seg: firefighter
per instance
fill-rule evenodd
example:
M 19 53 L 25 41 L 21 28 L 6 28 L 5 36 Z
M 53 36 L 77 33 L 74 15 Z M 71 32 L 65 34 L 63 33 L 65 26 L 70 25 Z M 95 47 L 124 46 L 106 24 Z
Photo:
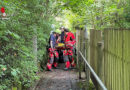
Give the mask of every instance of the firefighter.
M 71 67 L 75 67 L 75 65 L 73 55 L 73 47 L 76 42 L 74 34 L 71 32 L 70 33 L 68 29 L 65 29 L 65 33 L 64 38 L 65 48 L 66 48 L 63 52 L 64 59 L 65 63 L 65 67 L 64 70 L 67 70 Z
M 54 68 L 57 68 L 58 62 L 57 64 L 59 57 L 59 55 L 55 48 L 56 42 L 56 32 L 53 32 L 50 36 L 50 40 L 49 41 L 50 45 L 49 52 L 49 59 L 47 65 L 47 70 L 52 71 L 52 66 L 53 64 Z

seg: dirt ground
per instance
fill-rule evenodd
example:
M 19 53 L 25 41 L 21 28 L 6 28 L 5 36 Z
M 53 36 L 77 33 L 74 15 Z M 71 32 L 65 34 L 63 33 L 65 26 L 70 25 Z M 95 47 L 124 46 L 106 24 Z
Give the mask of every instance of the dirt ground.
M 78 74 L 75 69 L 73 69 L 68 71 L 64 71 L 62 66 L 64 65 L 62 64 L 60 64 L 60 68 L 58 69 L 53 69 L 53 70 L 52 72 L 48 71 L 43 72 L 42 75 L 42 76 L 35 89 L 36 90 L 79 90 L 77 86 L 78 78 Z

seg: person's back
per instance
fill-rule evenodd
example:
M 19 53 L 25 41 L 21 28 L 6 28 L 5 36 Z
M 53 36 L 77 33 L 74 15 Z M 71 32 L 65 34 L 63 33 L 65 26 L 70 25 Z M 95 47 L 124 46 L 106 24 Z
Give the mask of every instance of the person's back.
M 66 32 L 65 35 L 64 40 L 66 45 L 68 46 L 69 45 L 73 46 L 75 43 L 76 42 L 74 34 L 71 32 Z
M 53 48 L 54 48 L 56 44 L 56 38 L 53 33 L 52 35 L 51 33 L 49 42 L 52 49 Z

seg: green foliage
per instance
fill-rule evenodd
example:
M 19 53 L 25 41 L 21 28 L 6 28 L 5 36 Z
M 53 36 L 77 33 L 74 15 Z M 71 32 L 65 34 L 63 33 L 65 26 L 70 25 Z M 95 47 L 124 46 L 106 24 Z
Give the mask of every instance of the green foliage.
M 116 28 L 130 28 L 130 4 L 129 0 L 123 1 L 118 1 L 120 0 L 115 1 L 111 0 L 107 1 L 101 0 L 97 1 L 93 0 L 10 0 L 0 0 L 0 7 L 4 6 L 5 7 L 8 20 L 2 20 L 0 15 L 0 70 L 0 90 L 6 90 L 11 89 L 12 86 L 16 86 L 20 84 L 24 87 L 30 87 L 33 82 L 38 79 L 38 77 L 35 73 L 39 71 L 37 64 L 38 63 L 44 64 L 47 60 L 46 49 L 45 45 L 46 46 L 48 42 L 49 35 L 51 28 L 52 23 L 55 24 L 56 28 L 59 28 L 59 26 L 62 21 L 56 22 L 55 17 L 59 16 L 60 17 L 64 19 L 63 21 L 63 25 L 67 26 L 72 29 L 72 28 L 77 27 L 84 27 L 84 25 L 86 25 L 90 28 L 98 29 L 111 28 L 109 27 Z M 34 36 L 37 36 L 37 51 L 38 49 L 37 56 L 37 61 L 34 61 L 34 53 L 33 42 Z
M 63 10 L 68 10 L 68 13 L 66 11 L 65 15 L 67 14 L 69 14 L 70 10 L 73 14 L 73 16 L 77 16 L 74 18 L 72 18 L 68 21 L 72 22 L 73 27 L 77 26 L 80 27 L 84 27 L 86 25 L 90 28 L 99 29 L 110 28 L 130 28 L 130 20 L 129 22 L 130 17 L 128 16 L 130 16 L 129 11 L 130 13 L 130 4 L 129 0 L 123 1 L 118 0 L 116 1 L 111 0 L 107 1 L 101 0 L 94 1 L 96 0 L 70 0 L 72 1 L 66 0 L 58 0 L 61 4 L 63 8 L 64 6 Z M 71 15 L 69 16 L 66 17 L 71 17 Z
M 95 86 L 94 85 L 90 79 L 89 84 L 88 88 L 87 86 L 87 81 L 83 80 L 82 82 L 82 80 L 77 83 L 78 87 L 82 90 L 88 90 L 86 89 L 91 90 L 96 90 Z
M 43 57 L 46 56 L 46 47 L 45 47 L 48 42 L 47 41 L 51 28 L 52 21 L 53 19 L 52 17 L 48 15 L 50 9 L 53 15 L 53 9 L 50 8 L 52 8 L 50 5 L 51 2 L 50 1 L 48 5 L 42 5 L 45 4 L 46 0 L 15 0 L 11 1 L 5 0 L 0 0 L 0 7 L 3 6 L 5 7 L 7 16 L 7 17 L 11 19 L 5 20 L 0 20 L 0 90 L 10 90 L 12 86 L 19 86 L 20 83 L 22 86 L 22 88 L 27 88 L 29 87 L 39 78 L 36 73 L 39 71 L 37 64 L 39 62 L 45 62 L 45 58 L 44 60 Z M 35 34 L 37 36 L 38 48 L 38 52 L 37 57 L 38 55 L 38 61 L 34 61 L 33 44 L 33 38 Z M 1 15 L 0 18 L 2 18 Z M 36 29 L 36 33 L 35 31 Z

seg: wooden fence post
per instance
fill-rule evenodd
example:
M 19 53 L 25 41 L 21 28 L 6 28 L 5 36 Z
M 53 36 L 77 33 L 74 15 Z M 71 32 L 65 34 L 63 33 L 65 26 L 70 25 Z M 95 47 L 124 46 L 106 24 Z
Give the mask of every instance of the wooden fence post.
M 97 45 L 97 55 L 98 53 L 97 60 L 97 65 L 98 65 L 97 69 L 97 73 L 100 78 L 102 81 L 103 83 L 104 81 L 104 69 L 102 68 L 104 68 L 103 55 L 103 49 L 102 51 L 103 42 L 98 42 Z M 98 85 L 98 90 L 102 90 L 101 89 Z
M 86 59 L 86 40 L 84 38 L 83 45 L 83 49 L 84 47 L 83 54 L 85 57 Z M 86 63 L 84 61 L 84 66 L 83 70 L 85 73 L 86 69 Z
M 78 62 L 79 66 L 78 64 L 79 74 L 79 79 L 81 79 L 81 59 L 79 55 L 79 51 L 78 53 Z M 78 37 L 79 41 L 78 39 L 78 51 L 82 50 L 81 49 L 81 35 L 80 37 L 81 32 L 80 30 L 79 34 L 80 33 Z
M 79 64 L 78 61 L 79 63 L 79 58 L 78 54 L 79 46 L 78 47 L 79 41 L 79 30 L 76 30 L 76 52 L 77 56 L 76 59 L 77 59 L 76 63 L 77 67 Z
M 88 66 L 84 67 L 87 69 L 85 69 L 86 75 L 86 87 L 87 85 L 86 90 L 90 89 L 89 88 L 89 85 L 90 73 Z M 86 60 L 90 59 L 88 57 L 89 50 L 88 52 L 89 48 L 89 40 L 87 38 L 86 43 L 85 48 L 86 46 L 85 52 L 85 56 Z M 88 62 L 89 62 L 89 61 L 88 60 Z

